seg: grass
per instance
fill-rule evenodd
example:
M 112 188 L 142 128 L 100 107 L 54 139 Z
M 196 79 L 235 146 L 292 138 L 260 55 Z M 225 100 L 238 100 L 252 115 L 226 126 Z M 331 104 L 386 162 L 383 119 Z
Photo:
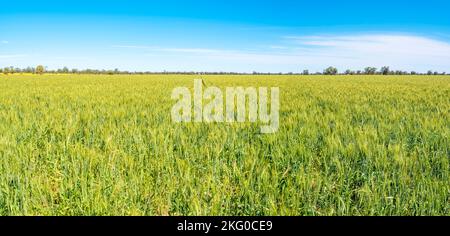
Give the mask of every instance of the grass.
M 220 87 L 230 86 L 281 87 L 280 128 L 277 134 L 258 135 L 259 125 L 254 123 L 178 124 L 171 122 L 170 109 L 175 102 L 170 99 L 172 89 L 179 86 L 193 87 L 194 76 L 182 75 L 16 75 L 0 76 L 0 215 L 450 215 L 450 76 L 202 76 L 208 84 Z

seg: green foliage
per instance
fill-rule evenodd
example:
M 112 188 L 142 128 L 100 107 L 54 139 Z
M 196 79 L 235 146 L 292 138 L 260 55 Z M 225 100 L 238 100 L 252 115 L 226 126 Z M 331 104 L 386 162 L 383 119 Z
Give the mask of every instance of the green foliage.
M 367 75 L 372 75 L 376 74 L 377 68 L 373 67 L 367 67 L 364 69 L 364 73 Z
M 338 71 L 335 67 L 328 67 L 328 68 L 324 70 L 323 74 L 328 75 L 335 75 L 339 72 Z
M 353 71 L 349 69 L 348 69 L 343 73 L 346 75 L 354 75 L 356 72 Z
M 45 70 L 44 66 L 40 65 L 39 64 L 36 68 L 35 72 L 40 75 L 42 75 L 45 71 Z
M 177 124 L 171 122 L 170 111 L 174 102 L 170 98 L 172 89 L 179 86 L 192 86 L 195 75 L 53 75 L 47 74 L 40 76 L 15 74 L 12 79 L 0 80 L 0 201 L 0 215 L 450 215 L 449 112 L 450 76 L 264 76 L 203 75 L 202 79 L 208 84 L 223 88 L 229 86 L 253 86 L 280 87 L 280 131 L 270 135 L 259 135 L 259 123 L 200 123 Z
M 382 67 L 380 71 L 382 73 L 380 74 L 387 75 L 390 73 L 390 68 L 387 66 L 383 66 L 385 67 Z

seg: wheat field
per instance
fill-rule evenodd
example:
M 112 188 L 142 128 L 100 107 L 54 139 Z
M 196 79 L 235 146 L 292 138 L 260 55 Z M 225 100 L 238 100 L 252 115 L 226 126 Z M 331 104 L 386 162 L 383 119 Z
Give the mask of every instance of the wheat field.
M 234 75 L 135 75 L 15 74 L 0 76 L 0 215 L 450 215 L 450 76 L 360 76 Z M 201 77 L 207 84 L 222 88 L 227 86 L 280 87 L 280 128 L 275 134 L 260 134 L 257 123 L 175 123 L 171 121 L 170 110 L 175 101 L 171 100 L 171 89 L 180 86 L 192 88 L 194 79 Z

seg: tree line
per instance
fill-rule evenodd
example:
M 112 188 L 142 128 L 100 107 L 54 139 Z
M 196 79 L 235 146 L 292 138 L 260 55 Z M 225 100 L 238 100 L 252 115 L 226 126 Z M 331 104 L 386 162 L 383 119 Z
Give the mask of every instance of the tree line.
M 340 73 L 337 68 L 331 66 L 323 70 L 323 72 L 316 72 L 310 73 L 309 70 L 304 70 L 300 73 L 289 72 L 287 73 L 278 72 L 280 73 L 264 73 L 255 71 L 251 73 L 229 72 L 205 72 L 183 71 L 170 71 L 152 72 L 148 71 L 144 72 L 134 71 L 135 72 L 127 71 L 122 71 L 118 69 L 110 70 L 86 69 L 81 70 L 77 69 L 70 69 L 66 67 L 54 70 L 48 70 L 45 66 L 39 65 L 35 67 L 20 68 L 11 66 L 10 67 L 0 68 L 0 73 L 6 74 L 23 73 L 41 74 L 45 73 L 56 74 L 105 74 L 109 75 L 122 74 L 188 74 L 192 75 L 197 74 L 222 75 L 298 75 L 446 75 L 446 72 L 439 72 L 430 70 L 425 73 L 421 73 L 413 71 L 392 70 L 387 66 L 382 67 L 379 69 L 375 67 L 367 67 L 362 70 L 352 70 L 348 69 Z
M 324 70 L 321 74 L 328 75 L 335 75 L 339 74 L 348 75 L 446 75 L 446 72 L 440 72 L 429 70 L 425 73 L 421 73 L 414 71 L 409 71 L 411 72 L 399 70 L 391 70 L 389 66 L 385 66 L 378 69 L 375 67 L 367 67 L 363 69 L 365 70 L 355 70 L 357 71 L 347 69 L 342 73 L 338 73 L 338 70 L 334 67 L 329 67 Z M 308 70 L 304 70 L 303 74 L 308 74 Z

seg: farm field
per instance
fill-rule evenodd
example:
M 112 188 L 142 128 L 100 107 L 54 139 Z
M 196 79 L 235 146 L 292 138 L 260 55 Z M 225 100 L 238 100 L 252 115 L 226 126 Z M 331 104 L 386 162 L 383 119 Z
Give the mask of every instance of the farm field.
M 199 75 L 94 75 L 50 74 L 38 75 L 22 74 L 1 75 L 0 80 L 0 215 L 450 215 L 450 76 L 260 76 L 204 75 L 200 76 L 207 84 L 223 88 L 229 86 L 280 87 L 280 128 L 275 134 L 260 134 L 258 123 L 175 123 L 171 121 L 171 109 L 175 101 L 171 100 L 172 89 L 179 86 L 193 87 L 193 82 Z

